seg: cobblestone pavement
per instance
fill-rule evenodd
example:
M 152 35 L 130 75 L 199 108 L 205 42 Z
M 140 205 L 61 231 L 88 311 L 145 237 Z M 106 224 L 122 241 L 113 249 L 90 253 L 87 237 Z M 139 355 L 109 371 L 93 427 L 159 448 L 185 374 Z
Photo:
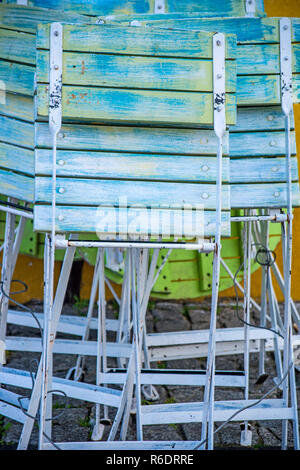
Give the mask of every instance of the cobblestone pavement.
M 210 299 L 205 299 L 200 302 L 151 301 L 147 313 L 147 324 L 148 332 L 160 332 L 205 329 L 209 327 L 209 317 Z M 66 407 L 63 396 L 55 395 L 53 399 L 53 415 L 64 413 L 53 421 L 53 440 L 58 443 L 64 441 L 90 441 L 93 427 L 95 408 L 93 404 L 70 398 Z M 201 430 L 201 423 L 185 424 L 154 425 L 144 427 L 144 440 L 200 440 Z M 281 423 L 277 421 L 255 421 L 251 423 L 253 434 L 252 449 L 279 448 L 281 441 Z M 257 385 L 258 371 L 258 354 L 254 353 L 250 355 L 250 398 L 258 399 L 274 386 L 275 364 L 273 353 L 269 352 L 266 356 L 265 368 L 268 377 L 263 384 Z M 203 397 L 203 388 L 184 386 L 157 387 L 159 394 L 159 403 L 172 403 L 184 401 L 200 401 Z M 241 429 L 239 423 L 231 423 L 215 435 L 215 448 L 239 448 Z M 3 448 L 15 448 L 21 432 L 21 425 L 6 418 L 0 416 L 0 443 Z M 232 299 L 221 299 L 218 308 L 218 328 L 238 326 L 242 325 L 236 314 L 236 309 Z M 19 369 L 31 370 L 37 366 L 34 360 L 39 359 L 39 354 L 19 352 L 8 352 L 7 366 Z M 168 361 L 152 364 L 153 367 L 174 368 L 205 369 L 205 358 Z M 70 355 L 54 354 L 54 376 L 65 378 L 69 369 L 75 365 L 76 356 Z M 243 370 L 243 356 L 239 354 L 216 358 L 216 368 L 226 370 Z M 216 388 L 216 399 L 243 399 L 242 389 L 226 388 Z M 40 336 L 37 329 L 9 325 L 7 334 L 15 336 Z M 87 308 L 86 302 L 77 302 L 72 305 L 64 305 L 63 314 L 85 315 Z M 87 357 L 84 382 L 95 383 L 95 375 L 96 361 L 94 357 Z M 114 302 L 107 302 L 107 318 L 116 318 L 117 312 Z M 135 415 L 131 414 L 128 439 L 135 440 Z M 38 428 L 36 424 L 30 442 L 30 448 L 37 449 L 38 435 Z M 41 303 L 30 303 L 33 311 L 40 312 L 42 307 Z M 28 390 L 21 391 L 8 386 L 7 388 L 29 397 Z M 281 397 L 281 391 L 276 389 L 270 397 Z M 74 336 L 57 334 L 61 338 L 79 339 Z M 290 426 L 289 431 L 289 446 L 292 446 L 292 430 Z M 109 366 L 116 366 L 114 359 L 109 359 Z M 96 331 L 90 334 L 90 339 L 96 339 Z M 259 323 L 254 314 L 251 321 Z M 112 332 L 108 340 L 114 340 Z M 296 390 L 300 400 L 300 390 Z M 112 418 L 115 411 L 110 410 Z M 104 436 L 108 434 L 109 426 Z

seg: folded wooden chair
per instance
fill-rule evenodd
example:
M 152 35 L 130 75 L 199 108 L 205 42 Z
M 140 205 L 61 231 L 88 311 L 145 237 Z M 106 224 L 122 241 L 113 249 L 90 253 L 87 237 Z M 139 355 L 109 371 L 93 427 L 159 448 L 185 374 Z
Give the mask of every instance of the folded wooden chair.
M 211 335 L 214 336 L 218 285 L 219 255 L 218 245 L 221 235 L 228 234 L 229 194 L 225 184 L 228 159 L 222 156 L 223 135 L 227 125 L 235 124 L 235 94 L 234 37 L 227 35 L 226 48 L 223 34 L 179 32 L 158 32 L 145 29 L 64 25 L 53 24 L 49 27 L 40 26 L 37 39 L 36 160 L 34 230 L 47 232 L 45 258 L 45 319 L 40 430 L 40 448 L 47 448 L 43 432 L 49 415 L 47 390 L 51 389 L 52 350 L 58 316 L 53 316 L 53 265 L 55 248 L 82 246 L 102 248 L 101 265 L 103 274 L 103 248 L 116 246 L 127 247 L 132 294 L 126 301 L 132 312 L 134 335 L 121 402 L 110 432 L 110 440 L 115 438 L 119 425 L 125 438 L 134 383 L 136 381 L 138 440 L 142 434 L 140 390 L 140 367 L 143 326 L 147 303 L 141 297 L 149 294 L 142 289 L 141 250 L 155 249 L 147 279 L 154 275 L 155 262 L 160 248 L 197 249 L 215 253 L 214 286 Z M 202 156 L 201 141 L 195 156 L 185 154 L 193 136 L 200 138 L 209 133 L 214 143 L 214 151 Z M 105 347 L 103 295 L 103 275 L 99 275 L 99 344 Z M 213 393 L 211 381 L 214 357 L 211 350 L 203 384 L 207 394 Z M 183 209 L 196 208 L 200 203 L 202 222 L 194 229 L 198 210 L 192 210 L 193 219 L 182 227 Z M 89 232 L 99 236 L 92 241 L 67 240 L 64 234 Z M 98 348 L 98 381 L 104 376 L 99 372 L 106 372 L 105 353 Z M 212 415 L 210 405 L 203 420 L 204 433 Z M 185 171 L 188 157 L 190 174 Z M 186 239 L 192 237 L 196 240 L 189 243 Z

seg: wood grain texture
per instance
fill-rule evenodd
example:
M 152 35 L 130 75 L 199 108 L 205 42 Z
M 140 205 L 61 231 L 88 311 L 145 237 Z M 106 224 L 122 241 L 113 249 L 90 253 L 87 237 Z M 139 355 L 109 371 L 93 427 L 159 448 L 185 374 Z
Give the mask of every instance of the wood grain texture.
M 3 103 L 1 99 L 0 106 L 0 113 L 1 115 L 15 118 L 33 123 L 34 119 L 34 104 L 32 96 L 27 96 L 6 92 Z
M 0 169 L 0 183 L 1 191 L 0 191 L 2 195 L 8 196 L 28 202 L 34 202 L 34 180 L 33 178 L 9 171 L 4 170 Z
M 183 124 L 193 126 L 213 123 L 213 102 L 211 93 L 140 90 L 132 90 L 105 88 L 94 88 L 70 86 L 63 86 L 62 97 L 62 110 L 64 119 L 75 119 L 79 120 L 118 123 L 116 122 L 163 124 Z M 48 86 L 40 85 L 37 90 L 37 117 L 48 117 Z M 235 123 L 236 117 L 235 95 L 228 94 L 226 100 L 226 121 L 229 125 Z
M 153 237 L 160 233 L 163 237 L 176 236 L 182 236 L 182 223 L 174 224 L 174 212 L 165 209 L 157 210 L 150 210 L 128 209 L 105 208 L 99 209 L 96 207 L 82 207 L 79 211 L 77 207 L 63 206 L 58 206 L 56 209 L 56 232 L 78 232 L 78 231 L 102 234 L 103 238 L 110 233 L 114 234 L 118 233 L 123 234 L 145 235 L 150 232 Z M 51 206 L 39 205 L 35 205 L 34 210 L 34 230 L 39 231 L 51 231 Z M 205 211 L 202 215 L 205 217 L 199 221 L 203 221 L 203 225 L 200 229 L 202 235 L 207 237 L 215 235 L 216 225 L 215 223 L 216 215 L 214 211 Z M 222 219 L 221 230 L 224 237 L 230 234 L 230 212 L 222 212 Z M 195 226 L 190 233 L 195 235 Z
M 171 181 L 202 182 L 215 182 L 217 175 L 217 159 L 212 157 L 199 156 L 165 155 L 156 155 L 138 154 L 99 152 L 72 151 L 57 151 L 57 167 L 56 171 L 58 176 L 87 177 L 96 178 L 133 179 Z M 36 165 L 35 169 L 36 175 L 52 176 L 52 154 L 50 150 L 42 149 L 36 149 L 35 156 Z M 229 159 L 224 156 L 222 165 L 223 173 L 223 181 L 229 181 Z
M 286 184 L 282 183 L 265 184 L 256 184 L 230 184 L 231 191 L 230 195 L 231 207 L 235 209 L 248 208 L 275 208 L 286 207 Z M 294 207 L 299 207 L 300 203 L 300 198 L 299 183 L 292 183 L 292 203 Z
M 259 156 L 274 156 L 285 155 L 285 136 L 284 131 L 275 131 L 269 132 L 265 131 L 259 132 L 252 131 L 254 132 L 242 132 L 230 133 L 229 139 L 230 151 L 230 158 L 246 156 L 252 157 Z M 291 131 L 291 154 L 296 155 L 296 145 L 295 132 Z
M 17 144 L 23 147 L 33 149 L 34 145 L 34 128 L 33 124 L 3 116 L 0 116 L 0 141 L 11 144 L 15 145 Z
M 28 174 L 34 177 L 34 154 L 33 150 L 31 150 L 0 142 L 0 167 Z
M 144 207 L 182 207 L 186 205 L 193 207 L 200 205 L 206 210 L 211 210 L 216 208 L 216 184 L 158 182 L 140 181 L 110 180 L 74 178 L 57 178 L 57 185 L 56 198 L 57 204 L 68 205 L 89 205 L 93 206 L 102 205 L 119 205 L 124 200 L 123 204 L 134 207 L 141 205 Z M 51 203 L 52 197 L 52 179 L 45 177 L 35 177 L 35 194 L 36 202 L 47 203 Z M 223 184 L 222 199 L 222 207 L 225 211 L 230 209 L 229 200 L 229 187 Z
M 0 75 L 1 79 L 5 84 L 7 92 L 17 93 L 25 95 L 33 96 L 34 88 L 34 67 L 28 65 L 20 64 L 12 62 L 7 62 L 0 59 Z
M 159 142 L 159 153 L 164 154 L 193 155 L 216 155 L 218 146 L 217 138 L 213 130 L 197 129 L 187 129 L 183 128 L 173 129 L 169 127 L 155 128 L 144 127 L 92 125 L 87 124 L 75 125 L 64 123 L 57 137 L 57 149 L 64 149 L 120 152 L 143 153 L 157 153 L 158 149 L 157 142 Z M 36 147 L 51 148 L 51 137 L 48 124 L 36 122 Z M 229 151 L 229 135 L 226 131 L 223 141 L 223 155 L 228 155 Z
M 36 32 L 37 25 L 41 23 L 49 23 L 59 21 L 64 24 L 66 23 L 81 24 L 94 23 L 96 19 L 76 13 L 75 11 L 71 12 L 57 11 L 46 8 L 30 8 L 26 6 L 18 5 L 14 1 L 12 5 L 0 4 L 0 24 L 7 29 L 17 30 L 35 34 Z
M 212 37 L 216 30 L 204 32 L 200 31 L 171 31 L 167 29 L 145 28 L 140 28 L 112 25 L 106 25 L 102 27 L 98 25 L 89 25 L 88 27 L 83 25 L 65 25 L 63 29 L 63 51 L 68 52 L 111 53 L 130 55 L 153 56 L 160 56 L 194 58 L 212 58 Z M 37 32 L 37 49 L 49 49 L 49 25 L 39 25 Z M 226 59 L 234 59 L 236 54 L 236 36 L 229 32 L 226 36 Z
M 199 60 L 191 59 L 151 57 L 147 57 L 120 55 L 80 53 L 63 53 L 63 84 L 84 86 L 153 89 L 164 90 L 201 91 L 209 92 L 213 90 L 213 84 L 212 61 L 208 59 Z M 37 51 L 37 82 L 49 83 L 49 51 Z M 226 92 L 235 92 L 236 86 L 236 70 L 234 61 L 227 61 L 226 68 Z
M 94 0 L 87 2 L 83 0 L 29 0 L 29 4 L 34 6 L 55 9 L 59 9 L 69 11 L 76 11 L 83 14 L 96 15 L 125 14 L 136 14 L 154 13 L 154 0 L 110 0 L 110 2 L 103 0 Z M 166 0 L 165 12 L 196 12 L 201 15 L 206 16 L 245 16 L 245 9 L 243 0 L 228 0 L 225 2 L 221 0 L 205 0 L 201 2 L 201 8 L 199 8 L 199 2 L 195 0 Z M 257 8 L 257 13 L 262 12 L 261 0 Z M 9 4 L 14 0 L 8 0 Z
M 277 182 L 287 182 L 286 161 L 286 157 L 278 158 L 269 157 L 271 158 L 258 158 L 236 159 L 230 159 L 230 184 L 241 183 L 247 183 L 268 182 L 272 183 Z M 291 160 L 291 173 L 292 181 L 298 181 L 298 175 L 297 158 L 293 157 Z

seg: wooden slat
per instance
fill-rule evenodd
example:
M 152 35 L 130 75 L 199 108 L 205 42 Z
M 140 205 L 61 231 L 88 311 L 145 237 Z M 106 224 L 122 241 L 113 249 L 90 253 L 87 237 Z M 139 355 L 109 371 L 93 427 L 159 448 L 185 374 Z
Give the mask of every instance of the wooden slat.
M 98 15 L 123 14 L 142 14 L 154 12 L 154 0 L 111 0 L 108 2 L 104 0 L 94 0 L 87 2 L 83 0 L 31 0 L 31 3 L 35 6 L 60 9 L 68 11 L 77 11 L 83 14 Z M 166 0 L 165 12 L 198 12 L 204 16 L 245 16 L 244 0 L 228 0 L 225 2 L 221 0 L 211 1 L 213 0 L 205 0 L 201 2 L 201 7 L 200 9 L 198 0 Z M 14 0 L 8 0 L 9 3 Z
M 34 176 L 34 154 L 33 150 L 25 149 L 14 145 L 6 144 L 0 141 L 0 167 L 17 171 L 28 174 Z
M 36 57 L 35 35 L 23 32 L 5 29 L 0 27 L 0 58 L 11 61 L 21 62 L 27 64 L 35 65 L 36 60 L 35 55 Z
M 23 120 L 28 121 L 33 123 L 34 119 L 34 108 L 33 97 L 29 96 L 20 95 L 6 92 L 4 102 L 0 101 L 0 115 L 17 118 Z
M 0 168 L 0 191 L 2 195 L 13 197 L 20 200 L 29 202 L 33 202 L 34 198 L 34 179 L 30 177 L 8 171 L 2 170 Z
M 133 206 L 141 205 L 144 207 L 156 206 L 163 207 L 182 207 L 189 205 L 195 207 L 200 204 L 204 209 L 215 209 L 216 205 L 216 184 L 210 184 L 178 183 L 165 182 L 133 181 L 84 179 L 80 178 L 57 178 L 57 187 L 56 200 L 57 204 L 70 205 L 89 205 L 96 206 L 100 204 L 105 205 L 120 205 L 118 204 Z M 35 196 L 37 202 L 51 203 L 52 197 L 52 179 L 47 177 L 35 177 Z M 222 207 L 225 211 L 230 209 L 229 202 L 229 187 L 224 185 L 222 195 Z
M 159 153 L 164 154 L 193 155 L 216 155 L 218 146 L 217 138 L 213 130 L 194 129 L 150 128 L 142 127 L 91 125 L 84 124 L 80 125 L 63 124 L 61 131 L 58 135 L 57 142 L 58 149 L 91 150 L 116 152 L 147 153 L 157 153 L 158 147 L 157 143 L 159 142 Z M 37 147 L 51 148 L 52 142 L 48 124 L 36 122 L 36 131 Z M 229 148 L 228 142 L 229 140 L 228 132 L 226 132 L 223 141 L 223 154 L 228 156 Z
M 28 32 L 35 33 L 37 25 L 41 23 L 49 23 L 59 21 L 62 23 L 71 23 L 75 24 L 82 23 L 94 23 L 96 19 L 85 16 L 76 13 L 75 11 L 71 12 L 57 11 L 45 8 L 30 8 L 26 6 L 16 5 L 15 1 L 13 5 L 0 5 L 0 23 L 4 28 Z
M 287 182 L 286 165 L 286 157 L 274 158 L 270 158 L 264 158 L 230 159 L 230 180 L 231 184 L 238 183 L 276 182 Z M 297 159 L 295 156 L 291 161 L 292 170 L 291 175 L 293 181 L 298 181 L 298 174 Z
M 33 96 L 34 88 L 34 68 L 31 66 L 12 62 L 8 62 L 0 60 L 0 75 L 1 79 L 5 84 L 7 92 L 17 93 L 25 95 Z
M 283 131 L 264 132 L 242 132 L 230 133 L 229 139 L 230 151 L 230 158 L 247 156 L 251 157 L 260 156 L 274 156 L 285 155 L 285 135 Z M 296 145 L 295 132 L 291 131 L 291 154 L 296 155 Z
M 63 85 L 70 85 L 127 88 L 136 88 L 193 91 L 204 91 L 208 92 L 213 90 L 212 77 L 212 61 L 208 59 L 199 60 L 191 59 L 130 56 L 120 55 L 81 53 L 63 53 Z M 38 51 L 37 58 L 37 82 L 49 83 L 49 51 Z M 235 92 L 236 86 L 235 61 L 228 61 L 226 68 L 226 92 Z
M 267 106 L 265 107 L 239 107 L 237 111 L 237 120 L 236 125 L 231 128 L 230 131 L 232 133 L 243 131 L 261 131 L 265 130 L 269 132 L 275 130 L 285 130 L 285 117 L 282 111 L 281 106 Z M 291 117 L 291 129 L 294 129 L 294 116 L 292 112 Z
M 191 31 L 171 31 L 167 29 L 141 28 L 107 25 L 101 28 L 97 25 L 89 25 L 88 27 L 80 25 L 65 25 L 63 29 L 63 50 L 67 52 L 111 53 L 130 55 L 182 57 L 191 58 L 212 58 L 212 37 L 216 30 L 205 32 L 199 31 L 195 32 Z M 39 25 L 37 32 L 37 49 L 49 49 L 49 25 Z M 226 38 L 226 58 L 235 58 L 236 50 L 236 37 L 229 32 Z
M 282 183 L 274 183 L 270 184 L 230 184 L 230 191 L 231 208 L 261 208 L 265 207 L 272 208 L 286 207 L 286 184 Z M 293 206 L 300 206 L 300 198 L 299 183 L 292 183 L 292 200 Z
M 182 236 L 181 225 L 172 223 L 172 212 L 168 212 L 166 209 L 149 211 L 145 209 L 125 209 L 104 208 L 100 212 L 97 207 L 81 207 L 80 209 L 73 207 L 58 206 L 56 209 L 56 230 L 59 232 L 90 232 L 95 234 L 95 232 L 116 234 L 116 232 L 120 234 L 133 233 L 138 223 L 140 228 L 139 235 L 148 234 L 150 230 L 153 237 L 159 234 L 166 238 L 171 235 L 178 236 Z M 51 231 L 52 212 L 51 206 L 35 205 L 34 210 L 34 230 L 39 231 Z M 203 236 L 211 236 L 215 235 L 216 225 L 216 215 L 214 211 L 206 211 L 203 213 L 204 219 Z M 221 228 L 222 235 L 226 236 L 230 235 L 230 212 L 223 212 Z
M 34 125 L 26 122 L 4 116 L 0 116 L 0 141 L 6 143 L 14 145 L 18 144 L 23 147 L 33 149 L 34 145 Z
M 214 31 L 219 30 L 226 34 L 236 34 L 238 43 L 242 44 L 257 43 L 279 43 L 279 19 L 273 18 L 208 18 L 180 19 L 176 18 L 175 20 L 169 20 L 149 21 L 145 20 L 142 24 L 143 25 L 160 28 L 171 28 L 207 31 Z M 293 18 L 293 26 L 297 32 L 298 29 L 298 20 Z M 296 38 L 294 32 L 294 41 L 299 42 Z
M 159 91 L 145 90 L 132 90 L 104 88 L 95 88 L 68 86 L 64 86 L 62 93 L 62 103 L 63 115 L 65 119 L 78 119 L 87 121 L 110 122 L 146 123 L 157 124 L 182 124 L 193 126 L 213 123 L 213 105 L 212 94 L 208 93 Z M 37 113 L 39 117 L 48 117 L 48 90 L 46 85 L 40 85 L 37 91 Z M 226 102 L 226 120 L 229 125 L 235 123 L 236 118 L 235 95 L 228 94 Z
M 56 172 L 58 176 L 62 176 L 125 179 L 160 180 L 171 181 L 202 182 L 215 182 L 217 175 L 217 158 L 201 156 L 163 155 L 134 154 L 102 152 L 70 151 L 58 151 L 57 153 L 57 168 Z M 35 157 L 36 165 L 35 171 L 37 175 L 52 176 L 52 154 L 51 150 L 41 149 L 37 149 Z M 223 170 L 223 181 L 229 181 L 229 159 L 224 157 L 222 166 Z

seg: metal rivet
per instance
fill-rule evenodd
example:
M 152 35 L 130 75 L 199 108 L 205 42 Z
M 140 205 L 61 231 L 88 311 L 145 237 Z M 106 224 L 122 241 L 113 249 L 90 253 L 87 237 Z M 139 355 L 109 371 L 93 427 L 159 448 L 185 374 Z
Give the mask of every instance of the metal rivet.
M 58 189 L 58 192 L 62 194 L 63 193 L 65 192 L 65 189 L 61 187 Z
M 274 120 L 274 116 L 272 115 L 268 115 L 267 118 L 268 121 L 273 121 Z
M 59 31 L 55 30 L 54 32 L 54 36 L 57 36 L 55 37 L 59 36 Z
M 287 30 L 288 28 L 287 24 L 286 26 L 285 24 L 283 27 L 284 30 Z
M 203 165 L 202 167 L 202 171 L 207 172 L 209 168 L 207 165 Z
M 269 142 L 269 145 L 273 147 L 274 146 L 276 146 L 276 142 L 273 140 Z
M 204 199 L 208 199 L 209 195 L 209 194 L 205 192 L 203 193 L 202 193 L 201 197 Z
M 58 136 L 59 138 L 63 138 L 66 136 L 62 133 L 59 133 Z
M 60 221 L 64 220 L 64 216 L 63 215 L 59 215 L 58 218 L 59 222 Z
M 54 70 L 58 70 L 59 68 L 59 66 L 58 65 L 54 65 Z
M 222 78 L 222 74 L 217 74 L 217 78 L 220 79 Z
M 273 193 L 274 197 L 277 198 L 280 196 L 280 193 L 277 191 Z
M 60 165 L 64 165 L 65 163 L 65 161 L 61 159 L 58 161 L 59 166 Z
M 222 44 L 220 40 L 217 40 L 216 43 L 217 46 L 220 46 Z
M 289 59 L 286 55 L 284 58 L 285 61 L 288 61 Z

